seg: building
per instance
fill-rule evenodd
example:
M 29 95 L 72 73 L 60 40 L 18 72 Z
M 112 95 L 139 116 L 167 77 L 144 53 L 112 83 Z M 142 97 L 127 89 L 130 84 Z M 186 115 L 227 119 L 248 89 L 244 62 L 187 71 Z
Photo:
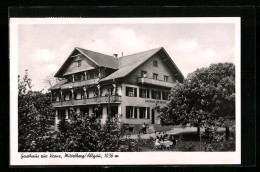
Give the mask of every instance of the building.
M 115 54 L 111 56 L 91 51 L 76 47 L 69 56 L 54 76 L 62 79 L 61 82 L 50 88 L 52 95 L 53 105 L 56 111 L 55 126 L 56 130 L 58 122 L 63 118 L 70 119 L 70 112 L 69 108 L 74 108 L 77 112 L 81 112 L 86 115 L 93 115 L 97 118 L 100 118 L 103 124 L 110 109 L 110 115 L 118 118 L 120 122 L 129 124 L 132 128 L 143 123 L 156 124 L 160 123 L 157 112 L 153 108 L 157 106 L 162 106 L 167 103 L 170 90 L 177 82 L 182 82 L 184 77 L 163 47 L 150 50 L 130 55 L 119 57 Z

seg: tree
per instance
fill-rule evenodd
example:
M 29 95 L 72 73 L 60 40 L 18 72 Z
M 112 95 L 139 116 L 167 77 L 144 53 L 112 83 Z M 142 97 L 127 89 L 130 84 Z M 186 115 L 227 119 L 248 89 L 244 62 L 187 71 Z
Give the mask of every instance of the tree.
M 53 109 L 51 105 L 51 97 L 50 93 L 43 93 L 40 91 L 32 91 L 32 84 L 27 71 L 26 70 L 25 75 L 22 79 L 18 76 L 18 134 L 18 150 L 21 152 L 102 152 L 131 151 L 141 151 L 140 144 L 139 145 L 140 140 L 134 140 L 124 135 L 124 128 L 120 127 L 118 124 L 117 118 L 113 118 L 108 115 L 105 124 L 101 124 L 101 120 L 93 115 L 87 115 L 83 117 L 83 113 L 77 113 L 72 107 L 70 110 L 70 121 L 63 118 L 58 125 L 59 131 L 54 133 L 49 132 L 48 118 L 54 117 Z
M 56 135 L 54 136 L 49 135 L 49 137 L 39 139 L 35 146 L 35 150 L 39 152 L 43 152 L 47 151 L 54 152 L 107 152 L 130 151 L 141 151 L 140 143 L 140 139 L 138 140 L 131 139 L 124 135 L 124 128 L 120 127 L 119 126 L 116 118 L 107 117 L 106 123 L 101 125 L 101 121 L 93 115 L 88 115 L 83 117 L 81 113 L 77 113 L 71 107 L 70 112 L 70 122 L 65 122 L 60 121 L 59 126 L 62 126 L 62 130 L 58 131 Z
M 54 75 L 56 73 L 53 73 L 47 76 L 46 77 L 43 81 L 43 82 L 46 86 L 48 88 L 52 87 L 59 82 L 63 80 L 60 78 L 55 78 Z
M 206 68 L 197 69 L 196 71 L 188 75 L 188 77 L 182 83 L 178 83 L 171 91 L 170 96 L 170 102 L 166 106 L 159 109 L 161 121 L 162 125 L 185 125 L 189 123 L 192 126 L 199 127 L 207 125 L 212 126 L 228 126 L 231 121 L 235 119 L 235 66 L 231 63 L 219 63 L 217 64 L 213 64 Z
M 26 70 L 23 79 L 18 75 L 18 151 L 31 151 L 34 149 L 37 139 L 47 134 L 49 126 L 49 121 L 53 116 L 53 110 L 51 104 L 51 98 L 50 94 L 44 94 L 40 91 L 32 91 L 32 84 L 28 74 L 28 70 Z

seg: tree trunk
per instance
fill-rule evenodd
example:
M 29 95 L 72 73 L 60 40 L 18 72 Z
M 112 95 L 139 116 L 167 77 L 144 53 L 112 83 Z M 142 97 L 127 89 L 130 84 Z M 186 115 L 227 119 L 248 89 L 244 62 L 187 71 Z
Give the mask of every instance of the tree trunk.
M 230 132 L 229 127 L 226 127 L 226 140 L 229 140 Z
M 200 138 L 200 127 L 198 125 L 197 130 L 197 134 L 199 140 Z

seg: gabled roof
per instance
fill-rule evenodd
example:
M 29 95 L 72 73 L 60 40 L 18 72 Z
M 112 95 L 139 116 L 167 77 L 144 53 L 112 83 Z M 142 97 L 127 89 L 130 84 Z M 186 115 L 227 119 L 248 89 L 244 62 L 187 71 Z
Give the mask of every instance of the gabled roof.
M 120 78 L 124 77 L 130 73 L 135 69 L 146 61 L 156 53 L 163 48 L 161 47 L 159 48 L 158 48 L 142 52 L 130 55 L 125 56 L 120 58 L 119 59 L 118 65 L 119 69 L 110 75 L 102 79 L 101 80 L 101 81 L 105 81 L 113 79 Z
M 100 53 L 84 49 L 77 47 L 75 48 L 88 58 L 92 61 L 97 65 L 99 66 L 106 67 L 114 69 L 118 69 L 118 62 L 117 58 L 116 58 L 112 56 L 107 55 Z
M 88 50 L 83 49 L 78 47 L 75 47 L 71 54 L 69 56 L 63 64 L 58 71 L 54 76 L 57 77 L 61 77 L 63 73 L 67 70 L 67 68 L 72 61 L 76 58 L 76 56 L 72 57 L 71 55 L 76 51 L 77 51 L 82 54 L 82 58 L 90 61 L 96 65 L 101 67 L 105 67 L 114 69 L 118 69 L 118 59 L 111 56 Z
M 115 71 L 115 72 L 108 76 L 100 80 L 101 82 L 125 77 L 156 54 L 160 54 L 166 64 L 173 73 L 178 80 L 181 81 L 185 78 L 163 47 L 161 47 L 142 52 L 118 58 L 115 58 L 111 56 L 91 51 L 76 47 L 59 70 L 55 75 L 55 77 L 59 76 L 65 69 L 66 71 L 66 65 L 67 65 L 76 57 L 72 58 L 71 56 L 75 50 L 79 51 L 83 56 L 93 63 L 98 66 L 106 67 L 114 69 L 119 69 Z M 50 89 L 56 89 L 61 87 L 61 86 L 66 83 L 62 82 L 61 82 Z
M 59 89 L 62 85 L 66 83 L 68 81 L 65 79 L 55 84 L 53 87 L 49 88 L 49 90 Z

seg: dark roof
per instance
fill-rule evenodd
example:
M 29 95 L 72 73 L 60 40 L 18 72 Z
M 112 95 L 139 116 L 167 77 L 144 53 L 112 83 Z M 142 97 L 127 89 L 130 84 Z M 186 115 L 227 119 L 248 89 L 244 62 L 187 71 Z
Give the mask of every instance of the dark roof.
M 118 69 L 118 59 L 112 56 L 107 55 L 92 51 L 84 49 L 77 47 L 75 48 L 88 58 L 92 61 L 97 65 L 99 66 L 106 67 L 114 69 Z
M 71 54 L 69 56 L 63 64 L 58 71 L 54 76 L 57 77 L 62 77 L 62 75 L 67 69 L 68 65 L 72 62 L 75 57 L 71 57 L 72 54 L 76 51 L 80 52 L 83 55 L 80 57 L 85 58 L 92 62 L 96 65 L 101 67 L 105 67 L 114 69 L 118 69 L 118 59 L 111 56 L 99 53 L 93 51 L 87 50 L 77 47 L 75 47 Z
M 119 62 L 118 65 L 119 69 L 110 75 L 100 80 L 103 81 L 119 78 L 125 77 L 127 75 L 135 69 L 142 64 L 156 53 L 163 48 L 161 47 L 159 48 L 158 48 L 142 52 L 130 55 L 129 55 L 119 58 Z
M 65 84 L 67 81 L 66 79 L 63 80 L 54 85 L 53 87 L 49 88 L 49 90 L 52 90 L 57 89 L 61 87 L 61 85 Z
M 180 71 L 166 51 L 165 51 L 163 47 L 161 47 L 142 52 L 118 58 L 111 56 L 80 48 L 76 47 L 72 53 L 71 54 L 76 50 L 83 54 L 83 55 L 98 66 L 100 66 L 115 69 L 119 69 L 115 71 L 115 72 L 108 76 L 100 80 L 102 83 L 102 81 L 106 81 L 118 78 L 122 78 L 126 76 L 153 56 L 154 54 L 158 53 L 162 53 L 165 59 L 165 57 L 170 61 L 167 64 L 172 72 L 178 75 L 176 76 L 178 80 L 182 81 L 184 77 Z M 73 86 L 76 86 L 72 84 L 66 84 L 66 83 L 62 81 L 62 82 L 57 84 L 51 88 L 49 89 L 54 89 Z M 69 62 L 73 59 L 69 56 L 68 58 L 59 70 L 55 76 L 59 76 L 65 69 L 66 64 L 71 63 Z M 78 85 L 85 84 L 89 84 L 87 83 L 82 82 Z

